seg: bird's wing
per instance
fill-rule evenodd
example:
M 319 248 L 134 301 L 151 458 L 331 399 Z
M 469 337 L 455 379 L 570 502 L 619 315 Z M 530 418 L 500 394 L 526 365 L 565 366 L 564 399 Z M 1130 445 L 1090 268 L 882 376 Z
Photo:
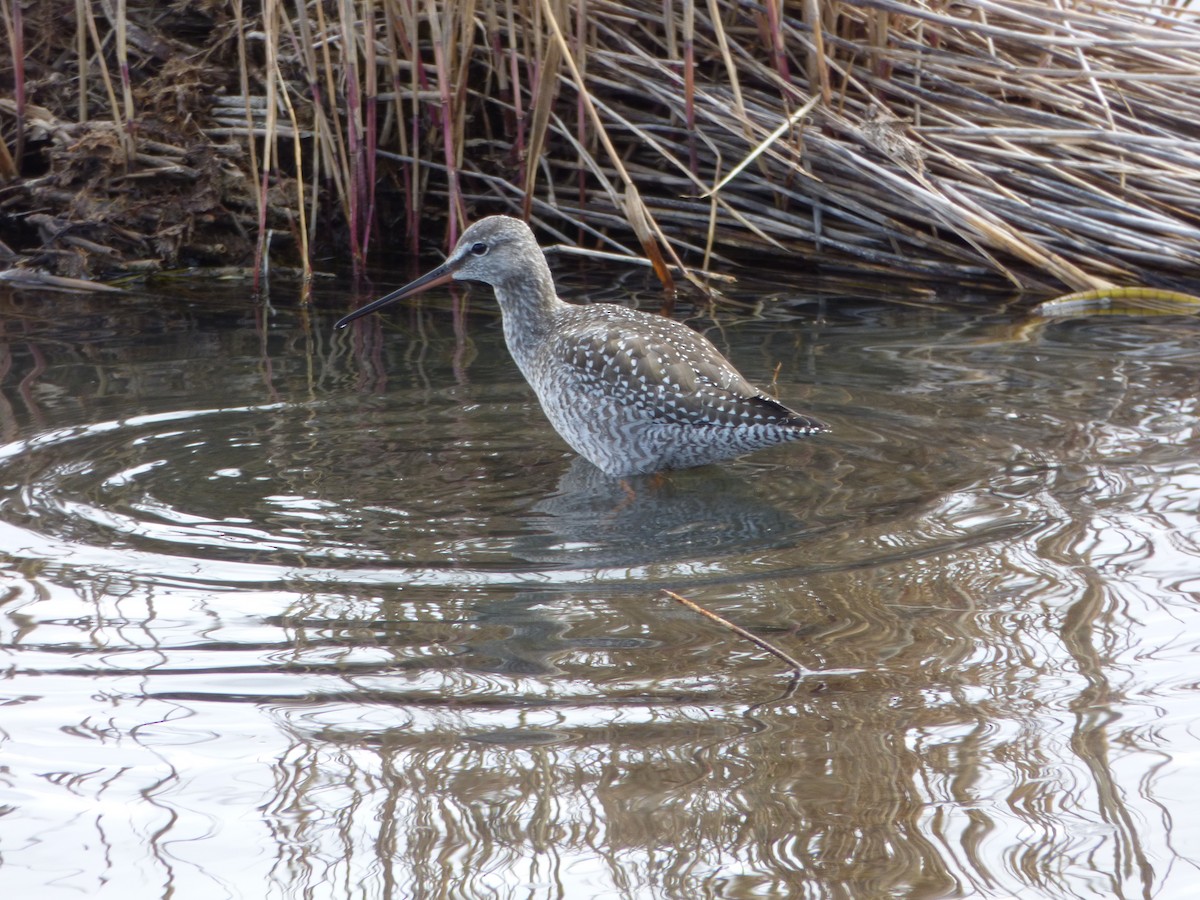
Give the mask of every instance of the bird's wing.
M 621 311 L 575 331 L 569 344 L 562 344 L 558 354 L 586 390 L 614 399 L 623 406 L 638 409 L 649 419 L 669 423 L 726 426 L 771 423 L 793 427 L 818 428 L 819 424 L 762 394 L 721 355 L 707 338 L 672 319 L 614 307 Z

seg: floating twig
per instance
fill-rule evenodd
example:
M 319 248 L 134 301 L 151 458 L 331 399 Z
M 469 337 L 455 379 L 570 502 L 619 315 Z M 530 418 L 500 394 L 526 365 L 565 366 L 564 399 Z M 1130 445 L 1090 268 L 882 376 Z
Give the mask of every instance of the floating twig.
M 679 594 L 667 589 L 661 589 L 664 594 L 689 609 L 702 615 L 725 628 L 742 637 L 786 663 L 798 678 L 810 672 L 799 661 L 769 642 L 755 635 L 746 629 L 703 607 L 691 600 Z

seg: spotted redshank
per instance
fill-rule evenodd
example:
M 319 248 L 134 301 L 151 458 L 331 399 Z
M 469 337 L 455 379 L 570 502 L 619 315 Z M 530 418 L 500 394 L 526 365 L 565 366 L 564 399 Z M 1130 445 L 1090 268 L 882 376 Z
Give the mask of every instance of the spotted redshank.
M 559 299 L 546 258 L 526 223 L 507 216 L 490 216 L 470 225 L 444 263 L 407 285 L 347 315 L 336 324 L 338 328 L 394 302 L 450 281 L 478 281 L 492 286 L 499 304 L 507 346 L 554 428 L 573 449 L 610 476 L 620 476 L 705 465 L 824 431 L 823 423 L 771 399 L 746 380 L 707 338 L 673 319 L 612 304 L 573 305 Z

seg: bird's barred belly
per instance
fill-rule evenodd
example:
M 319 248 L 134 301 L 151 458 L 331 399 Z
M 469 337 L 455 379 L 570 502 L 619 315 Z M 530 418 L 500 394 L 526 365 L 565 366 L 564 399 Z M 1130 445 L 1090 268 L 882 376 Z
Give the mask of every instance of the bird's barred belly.
M 578 453 L 608 475 L 620 476 L 704 465 L 728 459 L 801 437 L 802 433 L 775 424 L 720 425 L 655 421 L 647 411 L 626 406 L 581 390 L 564 390 L 560 383 L 553 390 L 543 391 L 534 385 L 545 414 L 560 436 Z

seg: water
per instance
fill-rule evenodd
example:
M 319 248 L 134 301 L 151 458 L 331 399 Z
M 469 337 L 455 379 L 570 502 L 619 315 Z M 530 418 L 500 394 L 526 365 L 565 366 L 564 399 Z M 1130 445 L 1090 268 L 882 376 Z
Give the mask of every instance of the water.
M 717 467 L 615 485 L 572 457 L 546 424 L 503 349 L 493 307 L 480 291 L 465 310 L 443 294 L 342 334 L 330 330 L 347 294 L 329 286 L 314 314 L 278 297 L 268 311 L 235 287 L 212 285 L 124 297 L 20 294 L 0 297 L 0 886 L 5 897 L 223 898 L 1200 897 L 1200 686 L 1195 663 L 1200 636 L 1200 321 L 1176 318 L 1036 322 L 992 302 L 898 303 L 885 297 L 786 295 L 759 317 L 736 311 L 696 320 L 754 381 L 778 380 L 780 398 L 830 422 L 834 433 Z M 666 587 L 773 641 L 812 671 L 797 681 L 775 657 L 665 597 Z

